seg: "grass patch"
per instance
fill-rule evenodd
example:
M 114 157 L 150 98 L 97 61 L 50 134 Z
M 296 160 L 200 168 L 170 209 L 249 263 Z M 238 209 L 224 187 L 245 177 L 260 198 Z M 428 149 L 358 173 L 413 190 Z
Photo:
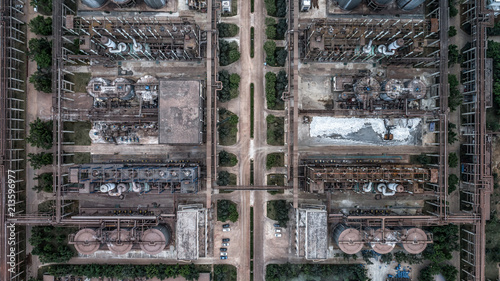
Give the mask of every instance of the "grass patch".
M 237 279 L 237 270 L 235 266 L 229 265 L 214 265 L 214 281 L 236 281 Z
M 91 140 L 89 134 L 91 127 L 91 122 L 86 122 L 81 121 L 77 122 L 64 122 L 63 129 L 66 131 L 72 131 L 75 133 L 67 133 L 63 134 L 63 142 L 72 142 L 76 145 L 91 145 Z
M 253 207 L 250 207 L 250 259 L 253 259 L 253 253 L 254 255 L 253 248 L 253 241 L 254 235 L 253 237 L 254 224 L 254 220 L 253 222 L 254 216 L 253 211 Z M 252 266 L 251 269 L 252 271 Z
M 233 173 L 230 173 L 229 180 L 229 185 L 233 186 L 237 185 L 237 175 Z
M 251 83 L 250 86 L 250 95 L 251 109 L 250 116 L 251 120 L 251 124 L 250 133 L 252 139 L 254 136 L 254 83 Z
M 293 264 L 288 263 L 284 264 L 268 264 L 266 267 L 266 280 L 290 280 L 294 279 L 301 280 L 318 280 L 317 276 L 321 276 L 321 280 L 339 280 L 352 281 L 369 280 L 367 274 L 366 268 L 358 264 Z
M 237 221 L 239 216 L 237 209 L 237 205 L 233 202 L 228 200 L 218 200 L 217 203 L 217 217 L 218 221 L 225 222 L 229 220 L 229 221 L 234 222 L 233 223 Z
M 254 27 L 251 27 L 250 33 L 251 39 L 250 44 L 251 42 L 250 54 L 251 58 L 254 58 Z
M 282 227 L 286 227 L 289 219 L 288 214 L 289 208 L 290 208 L 288 203 L 284 200 L 273 200 L 267 202 L 267 217 L 273 220 L 276 220 Z
M 87 152 L 75 152 L 73 158 L 73 163 L 78 164 L 82 164 L 91 163 L 91 153 Z
M 236 16 L 237 14 L 238 5 L 237 4 L 238 1 L 233 1 L 235 0 L 231 1 L 231 13 L 222 13 L 222 17 L 229 17 Z
M 254 161 L 252 160 L 250 160 L 250 185 L 254 185 Z
M 217 185 L 222 186 L 226 186 L 230 185 L 232 186 L 236 185 L 236 182 L 237 178 L 236 174 L 230 173 L 226 171 L 219 171 L 218 174 Z
M 266 169 L 268 170 L 272 168 L 273 167 L 284 167 L 284 153 L 271 153 L 266 156 Z
M 251 0 L 251 13 L 254 13 L 254 0 Z
M 283 174 L 268 174 L 267 177 L 267 185 L 272 186 L 272 185 L 279 186 L 284 186 L 285 179 L 285 175 Z M 270 191 L 271 194 L 284 193 L 284 190 L 278 190 L 276 191 Z M 271 193 L 272 192 L 274 193 Z
M 238 122 L 238 116 L 228 110 L 224 108 L 219 108 L 219 118 L 221 121 L 217 124 L 218 128 L 219 136 L 219 145 L 231 145 L 236 144 L 237 138 L 238 126 L 237 128 Z
M 75 83 L 74 88 L 75 92 L 78 93 L 84 93 L 86 92 L 86 88 L 93 74 L 89 73 L 73 73 L 76 75 L 68 75 L 68 77 L 67 77 L 69 81 Z
M 275 145 L 280 146 L 284 145 L 284 118 L 282 117 L 276 117 L 273 115 L 268 115 L 266 119 L 267 123 L 267 143 L 270 145 Z

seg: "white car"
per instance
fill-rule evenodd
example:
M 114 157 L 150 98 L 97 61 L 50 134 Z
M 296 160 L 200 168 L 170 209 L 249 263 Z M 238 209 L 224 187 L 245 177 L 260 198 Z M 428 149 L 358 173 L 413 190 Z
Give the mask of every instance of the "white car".
M 280 233 L 281 231 L 281 229 L 276 228 L 275 231 L 276 233 Z
M 221 252 L 220 255 L 223 256 L 227 256 L 227 252 Z
M 223 232 L 229 232 L 230 230 L 230 228 L 223 228 Z
M 229 243 L 222 243 L 222 246 L 227 246 L 225 247 L 229 246 Z
M 281 233 L 277 233 L 276 232 L 275 237 L 280 237 L 283 235 Z

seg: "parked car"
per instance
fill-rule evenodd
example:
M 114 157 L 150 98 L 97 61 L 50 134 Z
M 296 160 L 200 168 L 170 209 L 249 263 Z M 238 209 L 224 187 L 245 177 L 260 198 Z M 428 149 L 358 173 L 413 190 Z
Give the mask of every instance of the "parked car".
M 229 257 L 225 256 L 221 256 L 220 258 L 221 260 L 225 260 Z
M 222 242 L 228 242 L 231 240 L 228 238 L 224 238 L 223 237 Z
M 227 248 L 220 248 L 220 251 L 223 252 L 227 252 Z
M 223 228 L 223 232 L 229 232 L 230 230 L 230 228 Z
M 223 256 L 227 256 L 227 252 L 221 252 L 220 255 Z
M 281 231 L 281 229 L 277 228 L 275 230 L 276 233 L 280 233 Z
M 274 224 L 274 227 L 280 227 L 280 225 L 278 224 Z
M 276 232 L 275 237 L 280 237 L 283 235 L 281 233 L 277 233 Z
M 229 243 L 222 243 L 222 246 L 227 246 L 225 247 L 229 246 Z
M 231 226 L 229 224 L 225 224 L 221 227 L 225 228 L 229 228 Z
M 25 6 L 22 4 L 17 4 L 16 3 L 15 8 L 20 9 L 21 9 Z
M 34 12 L 38 12 L 38 7 L 36 6 L 34 6 Z

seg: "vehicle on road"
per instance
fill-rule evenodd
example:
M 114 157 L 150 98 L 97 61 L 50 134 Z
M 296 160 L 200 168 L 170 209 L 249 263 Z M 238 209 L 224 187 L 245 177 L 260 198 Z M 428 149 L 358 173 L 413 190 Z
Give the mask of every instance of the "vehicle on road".
M 274 224 L 274 228 L 275 226 L 276 228 L 281 226 L 278 224 Z
M 276 232 L 275 237 L 282 237 L 282 234 L 281 233 L 277 233 Z
M 220 255 L 223 256 L 227 256 L 227 252 L 221 252 Z
M 281 231 L 281 229 L 277 228 L 275 230 L 276 233 L 280 233 Z
M 229 232 L 230 230 L 230 228 L 223 228 L 223 232 Z
M 227 252 L 227 248 L 220 248 L 220 251 L 223 252 Z
M 229 228 L 231 226 L 229 224 L 225 224 L 221 227 L 225 228 Z
M 228 238 L 224 238 L 223 237 L 222 242 L 230 242 L 230 239 Z
M 221 256 L 220 258 L 221 260 L 225 260 L 229 257 L 225 256 Z
M 227 246 L 225 247 L 229 246 L 229 243 L 222 243 L 222 246 Z

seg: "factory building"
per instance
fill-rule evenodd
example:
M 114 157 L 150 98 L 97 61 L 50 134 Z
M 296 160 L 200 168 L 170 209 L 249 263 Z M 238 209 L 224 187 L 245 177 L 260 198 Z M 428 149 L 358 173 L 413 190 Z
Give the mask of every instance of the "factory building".
M 205 257 L 207 254 L 207 238 L 208 240 L 207 231 L 207 210 L 200 205 L 179 205 L 177 213 L 177 222 L 176 227 L 177 231 L 176 236 L 176 242 L 177 260 L 196 260 L 200 257 Z
M 298 257 L 304 257 L 310 260 L 319 260 L 327 258 L 328 247 L 327 220 L 328 215 L 325 206 L 311 205 L 304 204 L 296 210 L 296 242 L 296 247 Z

